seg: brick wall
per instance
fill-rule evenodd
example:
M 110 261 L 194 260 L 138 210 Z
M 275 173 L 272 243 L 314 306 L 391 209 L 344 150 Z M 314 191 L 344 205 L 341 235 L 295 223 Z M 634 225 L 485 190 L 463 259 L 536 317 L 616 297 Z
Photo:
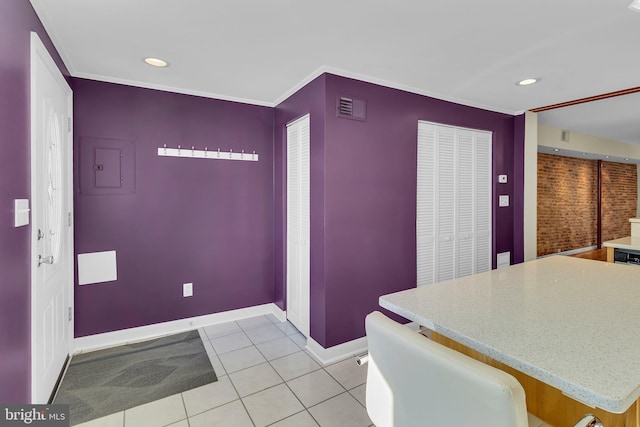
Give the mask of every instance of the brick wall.
M 596 245 L 597 183 L 597 161 L 538 153 L 537 229 L 537 252 L 538 256 Z
M 630 235 L 630 224 L 628 219 L 636 216 L 638 190 L 637 179 L 637 168 L 635 164 L 627 164 L 607 162 L 603 162 L 602 167 L 602 240 L 605 241 L 625 237 Z
M 537 249 L 538 256 L 597 245 L 597 161 L 538 153 Z M 637 166 L 603 161 L 602 172 L 602 240 L 605 241 L 630 235 L 630 226 L 628 219 L 636 216 L 637 198 Z

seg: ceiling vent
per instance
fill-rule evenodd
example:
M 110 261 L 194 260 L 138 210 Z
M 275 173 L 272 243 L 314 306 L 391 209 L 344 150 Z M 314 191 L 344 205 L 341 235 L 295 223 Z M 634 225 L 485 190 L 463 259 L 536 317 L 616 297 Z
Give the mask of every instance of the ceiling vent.
M 337 97 L 337 117 L 347 118 L 350 119 L 364 121 L 366 120 L 366 102 L 365 100 L 342 96 Z

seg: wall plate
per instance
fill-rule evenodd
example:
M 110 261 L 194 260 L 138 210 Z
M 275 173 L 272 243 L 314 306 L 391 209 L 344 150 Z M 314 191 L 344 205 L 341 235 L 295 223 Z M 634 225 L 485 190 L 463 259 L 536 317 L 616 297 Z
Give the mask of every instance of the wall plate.
M 193 296 L 193 283 L 184 283 L 183 286 L 183 297 L 189 297 Z
M 14 199 L 14 227 L 18 227 L 28 225 L 30 217 L 29 214 L 30 210 L 29 205 L 29 199 Z

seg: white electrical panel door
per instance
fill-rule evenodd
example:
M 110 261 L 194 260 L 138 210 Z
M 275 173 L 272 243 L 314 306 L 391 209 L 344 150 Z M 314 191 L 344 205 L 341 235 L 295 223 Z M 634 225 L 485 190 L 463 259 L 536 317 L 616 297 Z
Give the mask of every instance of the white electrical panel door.
M 310 117 L 307 115 L 287 125 L 287 241 L 287 265 L 286 269 L 287 305 L 286 311 L 288 320 L 305 336 L 309 337 L 310 321 L 310 155 Z
M 448 126 L 425 122 L 418 122 L 417 209 L 416 229 L 417 259 L 417 285 L 424 285 L 467 275 L 491 269 L 491 148 L 492 134 L 488 132 Z

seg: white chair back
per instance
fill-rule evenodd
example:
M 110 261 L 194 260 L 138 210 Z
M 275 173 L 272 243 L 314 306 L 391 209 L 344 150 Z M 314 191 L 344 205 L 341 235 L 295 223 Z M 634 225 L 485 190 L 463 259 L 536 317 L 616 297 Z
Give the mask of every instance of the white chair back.
M 453 427 L 527 427 L 528 423 L 524 389 L 513 376 L 437 343 L 377 312 L 373 312 L 366 317 L 366 329 L 369 351 L 366 402 L 368 414 L 376 427 L 420 427 L 424 426 Z

